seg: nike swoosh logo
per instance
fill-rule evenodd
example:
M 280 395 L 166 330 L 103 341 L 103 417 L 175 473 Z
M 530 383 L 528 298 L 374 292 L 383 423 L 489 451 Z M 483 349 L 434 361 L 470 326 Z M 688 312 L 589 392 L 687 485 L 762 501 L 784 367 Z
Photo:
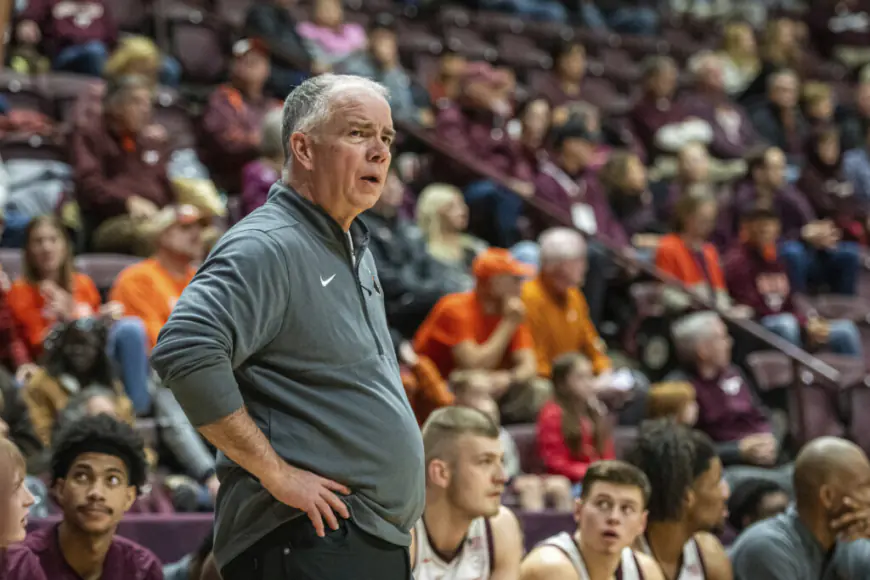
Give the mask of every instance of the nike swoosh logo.
M 335 274 L 326 279 L 322 278 L 324 277 L 320 277 L 320 281 L 323 287 L 326 287 L 335 278 Z

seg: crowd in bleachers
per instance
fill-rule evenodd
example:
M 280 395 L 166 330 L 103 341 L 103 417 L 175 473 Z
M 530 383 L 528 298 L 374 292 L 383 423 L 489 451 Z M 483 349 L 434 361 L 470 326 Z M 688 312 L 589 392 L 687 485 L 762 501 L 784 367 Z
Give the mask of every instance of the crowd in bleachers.
M 149 366 L 149 354 L 174 305 L 223 231 L 265 202 L 284 165 L 281 101 L 306 76 L 328 73 L 366 76 L 387 86 L 399 136 L 382 199 L 359 219 L 368 227 L 397 358 L 409 400 L 420 425 L 440 406 L 477 407 L 499 425 L 507 476 L 503 503 L 520 511 L 570 511 L 591 464 L 629 455 L 644 419 L 667 418 L 708 436 L 732 491 L 726 543 L 753 522 L 783 510 L 793 493 L 794 456 L 802 444 L 824 435 L 845 436 L 870 450 L 865 401 L 870 337 L 870 9 L 864 0 L 775 1 L 411 0 L 86 0 L 23 0 L 15 3 L 0 86 L 0 207 L 3 229 L 0 253 L 0 433 L 23 451 L 35 516 L 77 517 L 75 492 L 54 483 L 76 469 L 76 437 L 130 439 L 125 478 L 142 493 L 116 496 L 104 534 L 126 513 L 209 512 L 218 491 L 214 454 Z M 196 579 L 209 550 L 203 549 L 166 577 Z M 28 542 L 45 552 L 56 549 L 44 533 Z M 815 372 L 823 362 L 837 371 L 837 385 Z M 137 547 L 123 556 L 146 566 Z M 84 578 L 88 562 L 67 562 Z M 792 358 L 819 366 L 791 367 Z

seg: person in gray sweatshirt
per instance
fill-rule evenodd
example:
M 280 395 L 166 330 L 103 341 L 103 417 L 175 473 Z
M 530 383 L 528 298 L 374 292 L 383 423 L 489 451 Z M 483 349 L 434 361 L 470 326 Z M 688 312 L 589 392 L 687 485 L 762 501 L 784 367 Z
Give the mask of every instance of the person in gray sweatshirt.
M 419 428 L 404 391 L 387 325 L 381 284 L 368 245 L 369 232 L 356 217 L 377 202 L 387 177 L 394 132 L 385 88 L 369 80 L 351 76 L 323 75 L 305 81 L 290 94 L 284 105 L 283 136 L 286 161 L 283 179 L 272 186 L 267 202 L 223 235 L 185 291 L 162 330 L 152 356 L 152 363 L 195 427 L 219 450 L 217 472 L 222 486 L 217 500 L 214 556 L 225 580 L 277 579 L 320 580 L 410 580 L 409 532 L 425 507 L 424 454 Z

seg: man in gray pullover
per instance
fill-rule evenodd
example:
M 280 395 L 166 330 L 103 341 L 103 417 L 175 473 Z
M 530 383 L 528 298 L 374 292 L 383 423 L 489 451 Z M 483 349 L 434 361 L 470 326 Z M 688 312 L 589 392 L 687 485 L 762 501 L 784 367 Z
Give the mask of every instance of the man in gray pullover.
M 377 202 L 387 177 L 394 131 L 384 88 L 360 77 L 325 75 L 305 81 L 285 100 L 283 136 L 287 158 L 284 179 L 273 186 L 267 202 L 224 235 L 179 300 L 153 351 L 152 363 L 200 432 L 219 449 L 218 470 L 221 486 L 216 509 L 215 557 L 225 580 L 281 579 L 308 580 L 410 580 L 409 531 L 424 509 L 423 449 L 420 432 L 402 386 L 387 326 L 381 286 L 367 242 L 370 234 L 356 216 Z

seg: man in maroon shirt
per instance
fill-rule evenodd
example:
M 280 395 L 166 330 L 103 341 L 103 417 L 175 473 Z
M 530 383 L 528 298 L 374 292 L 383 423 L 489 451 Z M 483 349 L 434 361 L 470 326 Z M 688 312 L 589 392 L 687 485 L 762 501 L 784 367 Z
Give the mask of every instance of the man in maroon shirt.
M 726 255 L 724 261 L 724 270 L 729 293 L 736 303 L 748 306 L 753 310 L 755 319 L 767 329 L 801 348 L 806 344 L 815 347 L 825 346 L 834 352 L 863 358 L 863 349 L 859 332 L 855 324 L 848 320 L 825 320 L 802 311 L 796 303 L 790 285 L 786 266 L 776 253 L 781 229 L 778 215 L 773 209 L 761 206 L 744 213 L 741 222 L 744 241 L 731 249 Z
M 669 374 L 665 381 L 686 381 L 694 386 L 699 410 L 696 428 L 705 433 L 714 441 L 723 464 L 727 467 L 726 478 L 732 487 L 748 477 L 760 477 L 774 480 L 789 489 L 791 485 L 791 465 L 779 467 L 780 441 L 773 431 L 763 406 L 754 394 L 739 368 L 730 361 L 733 342 L 723 321 L 715 312 L 703 311 L 687 315 L 672 326 L 675 345 L 682 368 Z
M 150 255 L 151 247 L 142 228 L 160 209 L 174 201 L 175 197 L 167 172 L 168 152 L 165 139 L 157 139 L 146 130 L 152 115 L 152 86 L 144 77 L 129 75 L 108 84 L 103 117 L 93 127 L 74 132 L 70 142 L 71 158 L 78 201 L 86 230 L 92 231 L 91 247 L 96 251 Z
M 77 580 L 93 578 L 135 580 L 163 580 L 163 574 L 159 560 L 147 549 L 131 541 L 116 535 L 117 526 L 127 510 L 131 507 L 146 479 L 147 466 L 142 441 L 130 426 L 103 414 L 81 419 L 68 425 L 57 437 L 51 463 L 56 499 L 64 512 L 61 523 L 31 533 L 24 543 L 39 559 L 46 576 L 54 580 Z

